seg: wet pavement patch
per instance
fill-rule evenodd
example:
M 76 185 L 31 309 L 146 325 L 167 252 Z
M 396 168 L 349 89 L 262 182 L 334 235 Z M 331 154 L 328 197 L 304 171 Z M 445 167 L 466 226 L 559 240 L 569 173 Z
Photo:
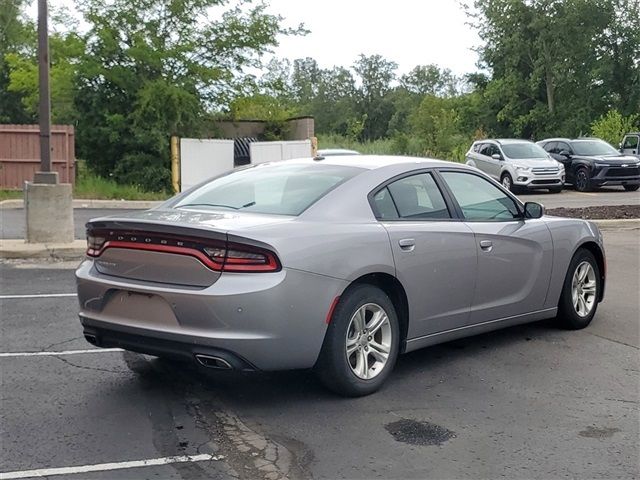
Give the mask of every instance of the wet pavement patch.
M 601 439 L 613 437 L 613 434 L 621 430 L 617 428 L 606 428 L 608 427 L 601 428 L 597 428 L 592 426 L 588 426 L 585 430 L 579 432 L 579 436 L 590 438 L 597 438 Z
M 403 419 L 398 421 L 387 424 L 385 428 L 394 438 L 397 441 L 414 445 L 428 446 L 429 445 L 440 445 L 455 436 L 454 432 L 438 425 L 427 422 L 423 422 L 407 419 Z

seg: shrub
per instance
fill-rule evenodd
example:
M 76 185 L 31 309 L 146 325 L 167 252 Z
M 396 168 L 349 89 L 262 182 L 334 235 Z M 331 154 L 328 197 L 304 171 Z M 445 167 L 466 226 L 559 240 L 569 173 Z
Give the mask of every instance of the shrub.
M 171 187 L 171 175 L 170 166 L 166 160 L 157 156 L 142 152 L 135 152 L 124 155 L 113 170 L 113 176 L 116 181 L 121 184 L 136 186 L 142 190 L 152 192 L 163 192 L 170 191 Z
M 639 130 L 640 120 L 640 114 L 631 115 L 626 117 L 616 110 L 611 110 L 591 124 L 591 133 L 595 136 L 604 140 L 615 146 L 619 145 L 618 144 L 626 133 Z

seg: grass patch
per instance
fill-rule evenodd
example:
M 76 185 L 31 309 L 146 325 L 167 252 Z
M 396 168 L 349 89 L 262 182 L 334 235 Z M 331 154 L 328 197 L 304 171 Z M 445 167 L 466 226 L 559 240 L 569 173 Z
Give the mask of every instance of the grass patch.
M 23 191 L 21 190 L 10 190 L 0 189 L 0 201 L 12 199 L 22 199 L 23 197 Z
M 318 149 L 342 148 L 355 150 L 363 154 L 392 155 L 400 154 L 394 147 L 394 142 L 390 139 L 382 139 L 364 142 L 360 142 L 341 135 L 331 134 L 324 135 L 318 134 Z
M 164 200 L 170 197 L 170 194 L 163 192 L 147 192 L 134 185 L 121 185 L 110 179 L 106 179 L 89 173 L 83 173 L 77 180 L 74 190 L 73 197 L 80 199 L 133 200 Z

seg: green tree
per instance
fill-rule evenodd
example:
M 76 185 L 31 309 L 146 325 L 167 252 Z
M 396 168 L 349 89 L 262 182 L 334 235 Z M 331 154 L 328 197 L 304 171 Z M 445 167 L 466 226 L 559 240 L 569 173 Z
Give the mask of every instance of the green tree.
M 366 115 L 362 136 L 364 140 L 369 140 L 381 138 L 387 134 L 389 122 L 394 112 L 393 104 L 386 95 L 392 88 L 392 83 L 396 77 L 397 64 L 384 58 L 380 55 L 366 56 L 361 54 L 352 67 L 358 76 L 360 85 L 357 91 L 359 112 L 361 116 Z
M 171 134 L 197 137 L 210 111 L 221 110 L 237 92 L 246 91 L 245 69 L 260 67 L 262 55 L 275 45 L 279 35 L 300 33 L 300 29 L 286 29 L 281 26 L 281 17 L 267 13 L 265 4 L 253 4 L 249 1 L 208 0 L 115 0 L 108 2 L 97 0 L 81 0 L 81 10 L 90 28 L 87 35 L 87 51 L 80 64 L 77 85 L 76 106 L 80 115 L 78 134 L 80 153 L 98 174 L 122 176 L 122 169 L 114 169 L 124 157 L 141 159 L 145 167 L 135 182 L 147 187 L 146 178 L 160 178 L 162 175 L 150 175 L 150 168 L 165 173 L 168 187 L 169 140 Z M 225 11 L 218 17 L 211 14 L 213 6 Z
M 27 20 L 23 14 L 23 10 L 26 4 L 26 0 L 3 0 L 0 4 L 0 123 L 32 123 L 34 119 L 33 112 L 28 112 L 23 103 L 21 91 L 10 90 L 10 66 L 7 58 L 32 54 L 35 50 L 35 28 L 33 22 Z
M 525 137 L 539 137 L 549 135 L 575 135 L 587 130 L 592 119 L 614 107 L 626 112 L 632 111 L 637 102 L 638 63 L 637 54 L 640 49 L 638 34 L 638 0 L 479 0 L 474 3 L 475 21 L 484 44 L 480 50 L 481 60 L 493 75 L 484 92 L 487 107 L 496 115 L 496 133 L 500 135 L 514 134 Z M 620 14 L 623 10 L 630 18 L 622 20 Z M 620 83 L 616 87 L 614 78 Z
M 616 110 L 612 110 L 599 118 L 591 124 L 591 133 L 595 136 L 604 140 L 615 146 L 620 142 L 625 134 L 634 131 L 640 131 L 640 113 L 624 117 L 621 113 Z

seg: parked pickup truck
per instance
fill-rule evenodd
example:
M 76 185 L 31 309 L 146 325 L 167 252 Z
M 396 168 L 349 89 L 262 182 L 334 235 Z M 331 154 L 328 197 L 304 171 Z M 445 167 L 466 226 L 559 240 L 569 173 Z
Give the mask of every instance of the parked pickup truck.
M 622 141 L 619 145 L 619 151 L 623 154 L 636 156 L 636 157 L 640 158 L 640 132 L 633 132 L 625 135 Z

